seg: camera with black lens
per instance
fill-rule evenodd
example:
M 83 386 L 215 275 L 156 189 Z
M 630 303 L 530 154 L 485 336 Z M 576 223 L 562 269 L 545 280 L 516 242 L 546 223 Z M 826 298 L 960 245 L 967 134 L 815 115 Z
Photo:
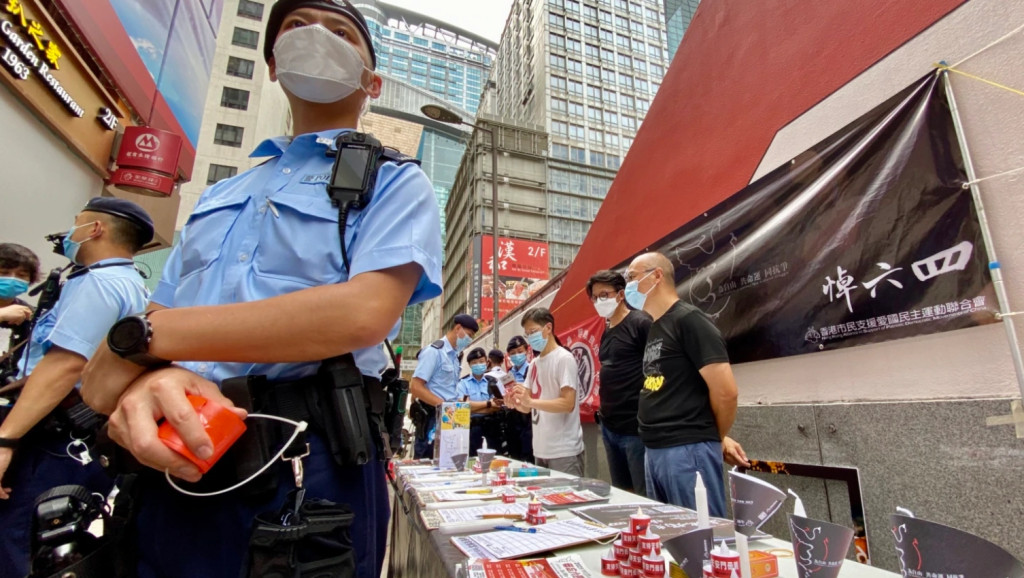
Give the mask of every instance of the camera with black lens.
M 102 556 L 92 556 L 104 545 L 105 541 L 89 532 L 90 526 L 100 518 L 108 519 L 105 498 L 77 485 L 66 485 L 53 488 L 43 493 L 36 499 L 33 511 L 32 532 L 32 557 L 30 578 L 39 578 L 53 576 L 92 576 L 109 575 L 111 561 Z

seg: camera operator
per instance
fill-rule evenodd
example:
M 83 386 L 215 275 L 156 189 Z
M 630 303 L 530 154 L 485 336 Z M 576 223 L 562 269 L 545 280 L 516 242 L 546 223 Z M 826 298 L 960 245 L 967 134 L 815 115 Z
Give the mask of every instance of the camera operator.
M 153 224 L 147 212 L 128 200 L 98 197 L 91 199 L 62 239 L 61 252 L 75 264 L 54 307 L 37 319 L 20 364 L 21 377 L 28 376 L 13 408 L 0 426 L 0 505 L 0 547 L 0 577 L 22 577 L 28 574 L 33 503 L 38 494 L 56 486 L 73 483 L 106 495 L 114 484 L 96 462 L 91 463 L 87 445 L 92 433 L 62 422 L 59 406 L 66 406 L 81 378 L 82 371 L 111 326 L 120 318 L 144 311 L 148 293 L 132 259 L 135 253 L 153 238 Z
M 0 355 L 0 388 L 16 379 L 18 363 L 23 353 L 23 348 L 29 336 L 32 314 L 32 310 L 27 303 L 17 297 L 27 292 L 30 285 L 38 282 L 40 263 L 38 257 L 26 247 L 12 243 L 0 243 L 0 330 L 5 330 L 8 334 L 8 347 Z M 0 422 L 5 413 L 0 414 Z M 0 338 L 5 334 L 0 331 Z
M 110 435 L 144 464 L 162 474 L 140 480 L 137 514 L 132 534 L 138 539 L 138 576 L 239 576 L 246 567 L 259 576 L 257 562 L 264 561 L 253 520 L 269 511 L 331 501 L 357 531 L 336 540 L 340 570 L 321 570 L 321 575 L 378 577 L 385 553 L 389 508 L 384 465 L 376 459 L 380 450 L 369 447 L 369 461 L 351 459 L 354 440 L 339 435 L 339 429 L 358 425 L 344 421 L 323 422 L 327 414 L 338 417 L 338 371 L 356 371 L 363 394 L 345 385 L 344 393 L 372 396 L 379 392 L 387 358 L 381 343 L 395 331 L 405 307 L 440 295 L 442 253 L 439 212 L 431 183 L 416 165 L 398 158 L 376 165 L 387 153 L 378 151 L 361 170 L 376 179 L 359 193 L 365 204 L 331 203 L 336 180 L 350 143 L 369 138 L 354 131 L 368 99 L 380 97 L 381 84 L 369 31 L 362 15 L 346 0 L 279 0 L 268 15 L 264 53 L 271 81 L 280 81 L 291 106 L 294 136 L 264 140 L 252 156 L 270 158 L 264 163 L 204 191 L 170 256 L 146 318 L 130 318 L 112 328 L 110 338 L 118 352 L 103 347 L 87 369 L 82 390 L 88 404 L 110 415 Z M 299 477 L 280 459 L 269 472 L 274 481 L 269 496 L 247 494 L 247 487 L 212 498 L 190 498 L 167 486 L 163 472 L 193 483 L 202 477 L 195 465 L 159 441 L 157 421 L 165 417 L 193 454 L 203 460 L 213 454 L 213 444 L 185 394 L 199 395 L 244 415 L 219 389 L 240 377 L 273 394 L 259 412 L 308 421 L 309 454 L 303 459 L 305 499 L 294 491 Z M 146 328 L 150 341 L 119 341 L 129 322 Z M 284 554 L 282 575 L 298 574 L 302 559 Z M 311 399 L 325 411 L 312 414 L 303 400 Z M 359 407 L 364 417 L 378 412 Z

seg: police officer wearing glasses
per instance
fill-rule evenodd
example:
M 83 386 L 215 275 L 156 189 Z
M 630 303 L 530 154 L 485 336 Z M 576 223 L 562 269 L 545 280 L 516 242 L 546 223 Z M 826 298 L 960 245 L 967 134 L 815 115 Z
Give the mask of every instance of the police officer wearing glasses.
M 353 358 L 370 400 L 388 361 L 382 342 L 397 331 L 405 306 L 438 296 L 442 290 L 440 217 L 431 183 L 415 163 L 383 162 L 362 204 L 332 205 L 331 191 L 345 142 L 370 142 L 354 131 L 368 99 L 380 97 L 382 78 L 374 72 L 376 61 L 366 21 L 350 2 L 341 0 L 278 0 L 268 18 L 264 51 L 271 80 L 280 82 L 290 104 L 295 136 L 264 140 L 251 155 L 267 162 L 204 191 L 172 252 L 146 318 L 135 318 L 149 336 L 147 343 L 117 345 L 118 352 L 102 349 L 87 372 L 83 393 L 88 403 L 110 414 L 110 435 L 145 465 L 188 482 L 201 480 L 197 467 L 157 439 L 157 422 L 165 417 L 196 457 L 211 456 L 211 442 L 185 394 L 198 394 L 229 409 L 234 405 L 219 389 L 241 376 L 252 386 L 254 410 L 309 421 L 309 455 L 303 459 L 305 500 L 328 500 L 350 514 L 351 531 L 331 536 L 331 568 L 318 575 L 378 577 L 383 563 L 389 512 L 384 464 L 376 458 L 356 466 L 339 457 L 335 446 L 353 443 L 337 436 L 337 427 L 355 427 L 351 422 L 323 422 L 332 404 L 341 403 L 324 384 L 336 381 L 334 370 L 324 372 L 325 360 Z M 306 575 L 304 543 L 271 561 L 256 550 L 254 517 L 287 528 L 290 493 L 298 481 L 291 468 L 279 460 L 273 467 L 269 495 L 250 496 L 242 490 L 211 498 L 192 498 L 174 491 L 159 475 L 142 485 L 136 522 L 140 577 L 263 575 L 260 564 L 284 563 L 279 575 Z M 115 326 L 108 339 L 120 337 Z

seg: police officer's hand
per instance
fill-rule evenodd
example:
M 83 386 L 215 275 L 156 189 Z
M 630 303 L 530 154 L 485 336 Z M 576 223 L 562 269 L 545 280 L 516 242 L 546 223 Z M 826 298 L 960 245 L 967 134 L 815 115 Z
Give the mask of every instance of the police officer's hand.
M 80 392 L 84 401 L 97 412 L 107 415 L 114 411 L 120 397 L 130 385 L 145 372 L 146 368 L 126 360 L 111 352 L 104 339 L 86 365 L 81 378 L 82 386 Z
M 18 304 L 14 304 L 0 308 L 0 322 L 14 325 L 18 325 L 30 319 L 32 315 L 32 309 L 26 306 Z
M 193 464 L 163 444 L 158 437 L 158 421 L 163 417 L 172 425 L 193 454 L 204 460 L 213 454 L 213 446 L 197 414 L 187 399 L 186 394 L 198 395 L 230 409 L 244 418 L 247 413 L 221 394 L 217 385 L 185 369 L 170 367 L 145 374 L 131 385 L 118 402 L 116 410 L 110 415 L 109 430 L 111 438 L 131 452 L 141 463 L 160 471 L 169 470 L 172 475 L 190 482 L 198 481 L 202 475 Z
M 10 464 L 14 450 L 10 448 L 0 448 L 0 479 L 1 481 Z M 5 500 L 9 498 L 12 488 L 8 487 L 0 487 L 0 499 Z
M 722 439 L 723 460 L 728 464 L 734 466 L 750 467 L 750 463 L 741 445 L 730 437 L 726 436 Z

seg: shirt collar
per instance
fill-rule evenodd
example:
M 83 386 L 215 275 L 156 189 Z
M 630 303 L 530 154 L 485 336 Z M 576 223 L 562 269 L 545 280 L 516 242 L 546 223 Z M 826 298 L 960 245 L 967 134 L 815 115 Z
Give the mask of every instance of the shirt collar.
M 314 146 L 321 146 L 325 148 L 334 149 L 334 141 L 341 133 L 355 130 L 350 128 L 330 129 L 318 132 L 302 134 L 296 137 L 281 136 L 267 139 L 260 143 L 248 157 L 252 158 L 275 157 L 283 155 L 290 145 L 298 143 L 309 143 Z
M 442 338 L 443 344 L 442 351 L 447 354 L 453 355 L 457 355 L 454 348 L 451 344 L 447 336 Z

